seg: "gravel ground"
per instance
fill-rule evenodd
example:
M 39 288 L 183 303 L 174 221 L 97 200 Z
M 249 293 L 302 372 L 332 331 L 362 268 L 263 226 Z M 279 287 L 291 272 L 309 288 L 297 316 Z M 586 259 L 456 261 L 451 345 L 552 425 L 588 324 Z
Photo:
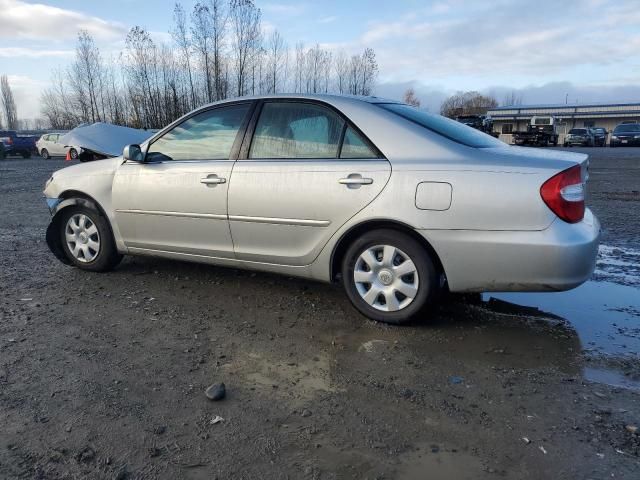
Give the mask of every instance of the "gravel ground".
M 49 217 L 40 192 L 51 172 L 66 165 L 61 160 L 10 160 L 0 164 L 0 478 L 130 479 L 173 478 L 380 479 L 568 479 L 637 478 L 640 470 L 639 391 L 593 382 L 584 374 L 592 361 L 572 323 L 527 309 L 481 301 L 478 297 L 452 297 L 439 308 L 430 322 L 396 329 L 368 321 L 354 311 L 338 287 L 265 274 L 147 258 L 127 258 L 113 273 L 91 274 L 61 265 L 49 252 L 43 238 Z M 586 149 L 592 156 L 590 203 L 603 224 L 603 241 L 614 259 L 629 259 L 632 270 L 640 231 L 640 149 Z M 228 396 L 218 403 L 207 400 L 203 391 L 215 382 L 225 382 Z

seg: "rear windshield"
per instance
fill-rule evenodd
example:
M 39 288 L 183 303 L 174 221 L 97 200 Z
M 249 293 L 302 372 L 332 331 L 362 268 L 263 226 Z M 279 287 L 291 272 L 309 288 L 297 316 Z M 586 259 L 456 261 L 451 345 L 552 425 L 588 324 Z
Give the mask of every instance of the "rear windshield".
M 380 107 L 396 114 L 404 118 L 458 143 L 475 148 L 485 148 L 506 147 L 505 143 L 493 137 L 461 123 L 439 115 L 435 115 L 405 104 L 376 104 Z
M 624 125 L 619 125 L 615 128 L 614 133 L 627 132 L 640 132 L 640 124 L 626 124 Z
M 571 129 L 569 133 L 572 134 L 584 134 L 586 133 L 586 129 Z

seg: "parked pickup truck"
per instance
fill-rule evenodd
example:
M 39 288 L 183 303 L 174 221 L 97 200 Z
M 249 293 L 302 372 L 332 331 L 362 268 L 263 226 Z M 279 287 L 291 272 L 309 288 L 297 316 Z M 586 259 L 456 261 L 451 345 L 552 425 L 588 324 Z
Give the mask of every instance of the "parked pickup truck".
M 513 144 L 518 145 L 545 146 L 557 146 L 559 136 L 555 128 L 555 118 L 552 116 L 534 116 L 531 120 L 526 131 L 517 131 L 513 133 Z
M 35 137 L 25 136 L 19 136 L 15 131 L 10 130 L 6 131 L 0 131 L 0 140 L 3 144 L 5 156 L 14 155 L 19 155 L 25 158 L 29 158 L 35 150 Z

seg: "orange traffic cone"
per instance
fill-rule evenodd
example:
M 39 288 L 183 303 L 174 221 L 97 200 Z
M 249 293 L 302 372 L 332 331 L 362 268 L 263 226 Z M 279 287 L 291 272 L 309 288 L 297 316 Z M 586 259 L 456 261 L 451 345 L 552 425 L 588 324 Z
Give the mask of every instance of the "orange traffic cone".
M 65 158 L 65 161 L 71 161 L 72 159 L 70 153 L 70 149 L 69 152 L 68 150 Z

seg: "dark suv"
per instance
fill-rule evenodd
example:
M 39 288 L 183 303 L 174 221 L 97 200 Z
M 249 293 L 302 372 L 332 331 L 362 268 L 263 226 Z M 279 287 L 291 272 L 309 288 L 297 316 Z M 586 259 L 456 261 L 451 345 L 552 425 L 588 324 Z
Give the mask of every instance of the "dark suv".
M 611 136 L 610 143 L 610 147 L 627 146 L 640 146 L 640 124 L 621 124 L 615 128 Z

